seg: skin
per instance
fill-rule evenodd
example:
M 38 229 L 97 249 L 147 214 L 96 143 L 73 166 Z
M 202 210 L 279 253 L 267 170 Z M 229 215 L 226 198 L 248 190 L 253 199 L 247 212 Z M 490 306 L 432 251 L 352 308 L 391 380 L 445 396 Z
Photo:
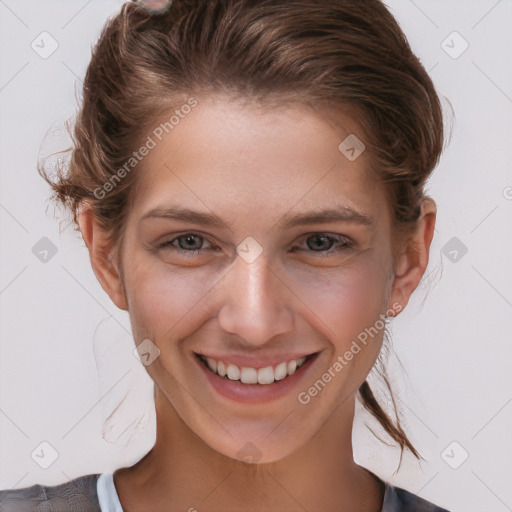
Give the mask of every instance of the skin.
M 133 467 L 116 470 L 114 480 L 124 511 L 289 511 L 306 510 L 379 512 L 384 492 L 376 479 L 353 460 L 351 437 L 356 392 L 373 366 L 382 345 L 383 329 L 306 405 L 296 398 L 326 372 L 365 328 L 375 325 L 381 314 L 403 310 L 426 270 L 436 215 L 435 202 L 424 200 L 421 217 L 408 242 L 397 242 L 384 189 L 370 172 L 367 151 L 352 163 L 337 148 L 350 133 L 360 133 L 349 117 L 343 118 L 344 129 L 337 127 L 306 105 L 276 109 L 264 108 L 223 97 L 200 98 L 198 106 L 146 156 L 139 170 L 137 192 L 127 218 L 121 245 L 114 248 L 87 207 L 80 214 L 80 225 L 97 279 L 118 307 L 129 312 L 136 344 L 149 338 L 161 353 L 146 369 L 155 383 L 157 438 L 153 449 Z M 193 352 L 207 351 L 224 354 L 281 354 L 288 352 L 320 353 L 303 382 L 286 396 L 265 404 L 240 404 L 217 394 L 195 364 Z M 279 224 L 285 216 L 344 206 L 371 218 L 371 225 L 339 220 L 288 227 Z M 218 227 L 167 218 L 143 218 L 151 209 L 178 206 L 219 216 L 227 227 Z M 249 265 L 235 250 L 250 235 L 264 249 L 261 255 Z M 252 464 L 240 461 L 239 450 L 249 442 L 257 448 L 261 458 Z M 197 255 L 180 255 L 171 248 L 187 248 L 186 234 L 196 234 L 189 244 L 200 251 Z M 348 237 L 353 246 L 343 245 Z

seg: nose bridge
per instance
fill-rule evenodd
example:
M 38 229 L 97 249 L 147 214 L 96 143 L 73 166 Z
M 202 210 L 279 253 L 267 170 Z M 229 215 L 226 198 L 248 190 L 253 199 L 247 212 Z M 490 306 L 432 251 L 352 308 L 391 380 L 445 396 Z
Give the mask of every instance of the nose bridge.
M 227 332 L 235 335 L 248 344 L 255 345 L 263 345 L 274 336 L 292 329 L 293 325 L 293 315 L 284 293 L 285 285 L 270 268 L 267 256 L 263 252 L 256 260 L 250 263 L 241 257 L 237 258 L 225 279 L 221 296 L 221 304 L 218 318 L 221 328 Z

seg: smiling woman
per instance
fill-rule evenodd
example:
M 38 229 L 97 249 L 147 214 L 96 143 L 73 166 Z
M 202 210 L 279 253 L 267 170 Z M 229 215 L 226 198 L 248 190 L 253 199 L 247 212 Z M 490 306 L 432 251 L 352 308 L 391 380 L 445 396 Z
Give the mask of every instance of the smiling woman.
M 160 12 L 151 13 L 128 1 L 104 28 L 87 70 L 70 163 L 55 179 L 40 171 L 54 189 L 56 199 L 69 207 L 88 248 L 92 266 L 100 284 L 118 308 L 129 312 L 135 345 L 148 357 L 144 365 L 154 384 L 157 430 L 156 444 L 138 463 L 109 474 L 87 475 L 53 488 L 39 486 L 1 493 L 3 510 L 34 509 L 39 501 L 51 501 L 52 510 L 136 511 L 191 510 L 201 501 L 200 512 L 251 510 L 255 512 L 305 510 L 378 512 L 443 510 L 404 490 L 393 487 L 353 460 L 352 431 L 356 399 L 360 399 L 396 443 L 420 457 L 399 423 L 383 410 L 365 379 L 380 357 L 388 320 L 404 309 L 426 271 L 436 218 L 436 203 L 424 195 L 424 186 L 439 159 L 444 141 L 441 105 L 430 78 L 413 53 L 396 21 L 380 0 L 176 0 Z

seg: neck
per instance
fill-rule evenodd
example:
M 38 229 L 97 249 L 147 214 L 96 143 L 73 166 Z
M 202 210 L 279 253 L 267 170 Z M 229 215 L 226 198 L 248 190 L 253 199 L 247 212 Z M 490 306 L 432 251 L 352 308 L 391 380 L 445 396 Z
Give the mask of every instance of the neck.
M 153 449 L 132 467 L 115 471 L 115 484 L 125 512 L 141 509 L 154 510 L 186 510 L 204 512 L 222 510 L 227 512 L 247 509 L 248 504 L 257 504 L 253 511 L 284 510 L 324 510 L 378 512 L 382 508 L 383 489 L 368 471 L 353 462 L 352 441 L 352 426 L 354 415 L 354 398 L 339 406 L 326 421 L 320 431 L 305 445 L 285 458 L 275 462 L 259 464 L 244 463 L 224 456 L 207 445 L 185 424 L 162 394 L 157 392 L 155 396 L 157 415 L 157 437 Z

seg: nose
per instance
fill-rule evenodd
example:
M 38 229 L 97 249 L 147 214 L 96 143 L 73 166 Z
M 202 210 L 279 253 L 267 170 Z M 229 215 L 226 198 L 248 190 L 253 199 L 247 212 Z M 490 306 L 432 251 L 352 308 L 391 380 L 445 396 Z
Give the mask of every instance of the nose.
M 221 328 L 226 332 L 236 336 L 248 346 L 258 347 L 263 345 L 276 336 L 292 331 L 294 324 L 294 317 L 291 307 L 291 302 L 292 293 L 278 273 L 272 270 L 264 253 L 253 262 L 249 263 L 239 256 L 235 261 L 232 268 L 222 280 L 221 289 L 221 297 L 222 305 L 218 315 L 218 320 Z

